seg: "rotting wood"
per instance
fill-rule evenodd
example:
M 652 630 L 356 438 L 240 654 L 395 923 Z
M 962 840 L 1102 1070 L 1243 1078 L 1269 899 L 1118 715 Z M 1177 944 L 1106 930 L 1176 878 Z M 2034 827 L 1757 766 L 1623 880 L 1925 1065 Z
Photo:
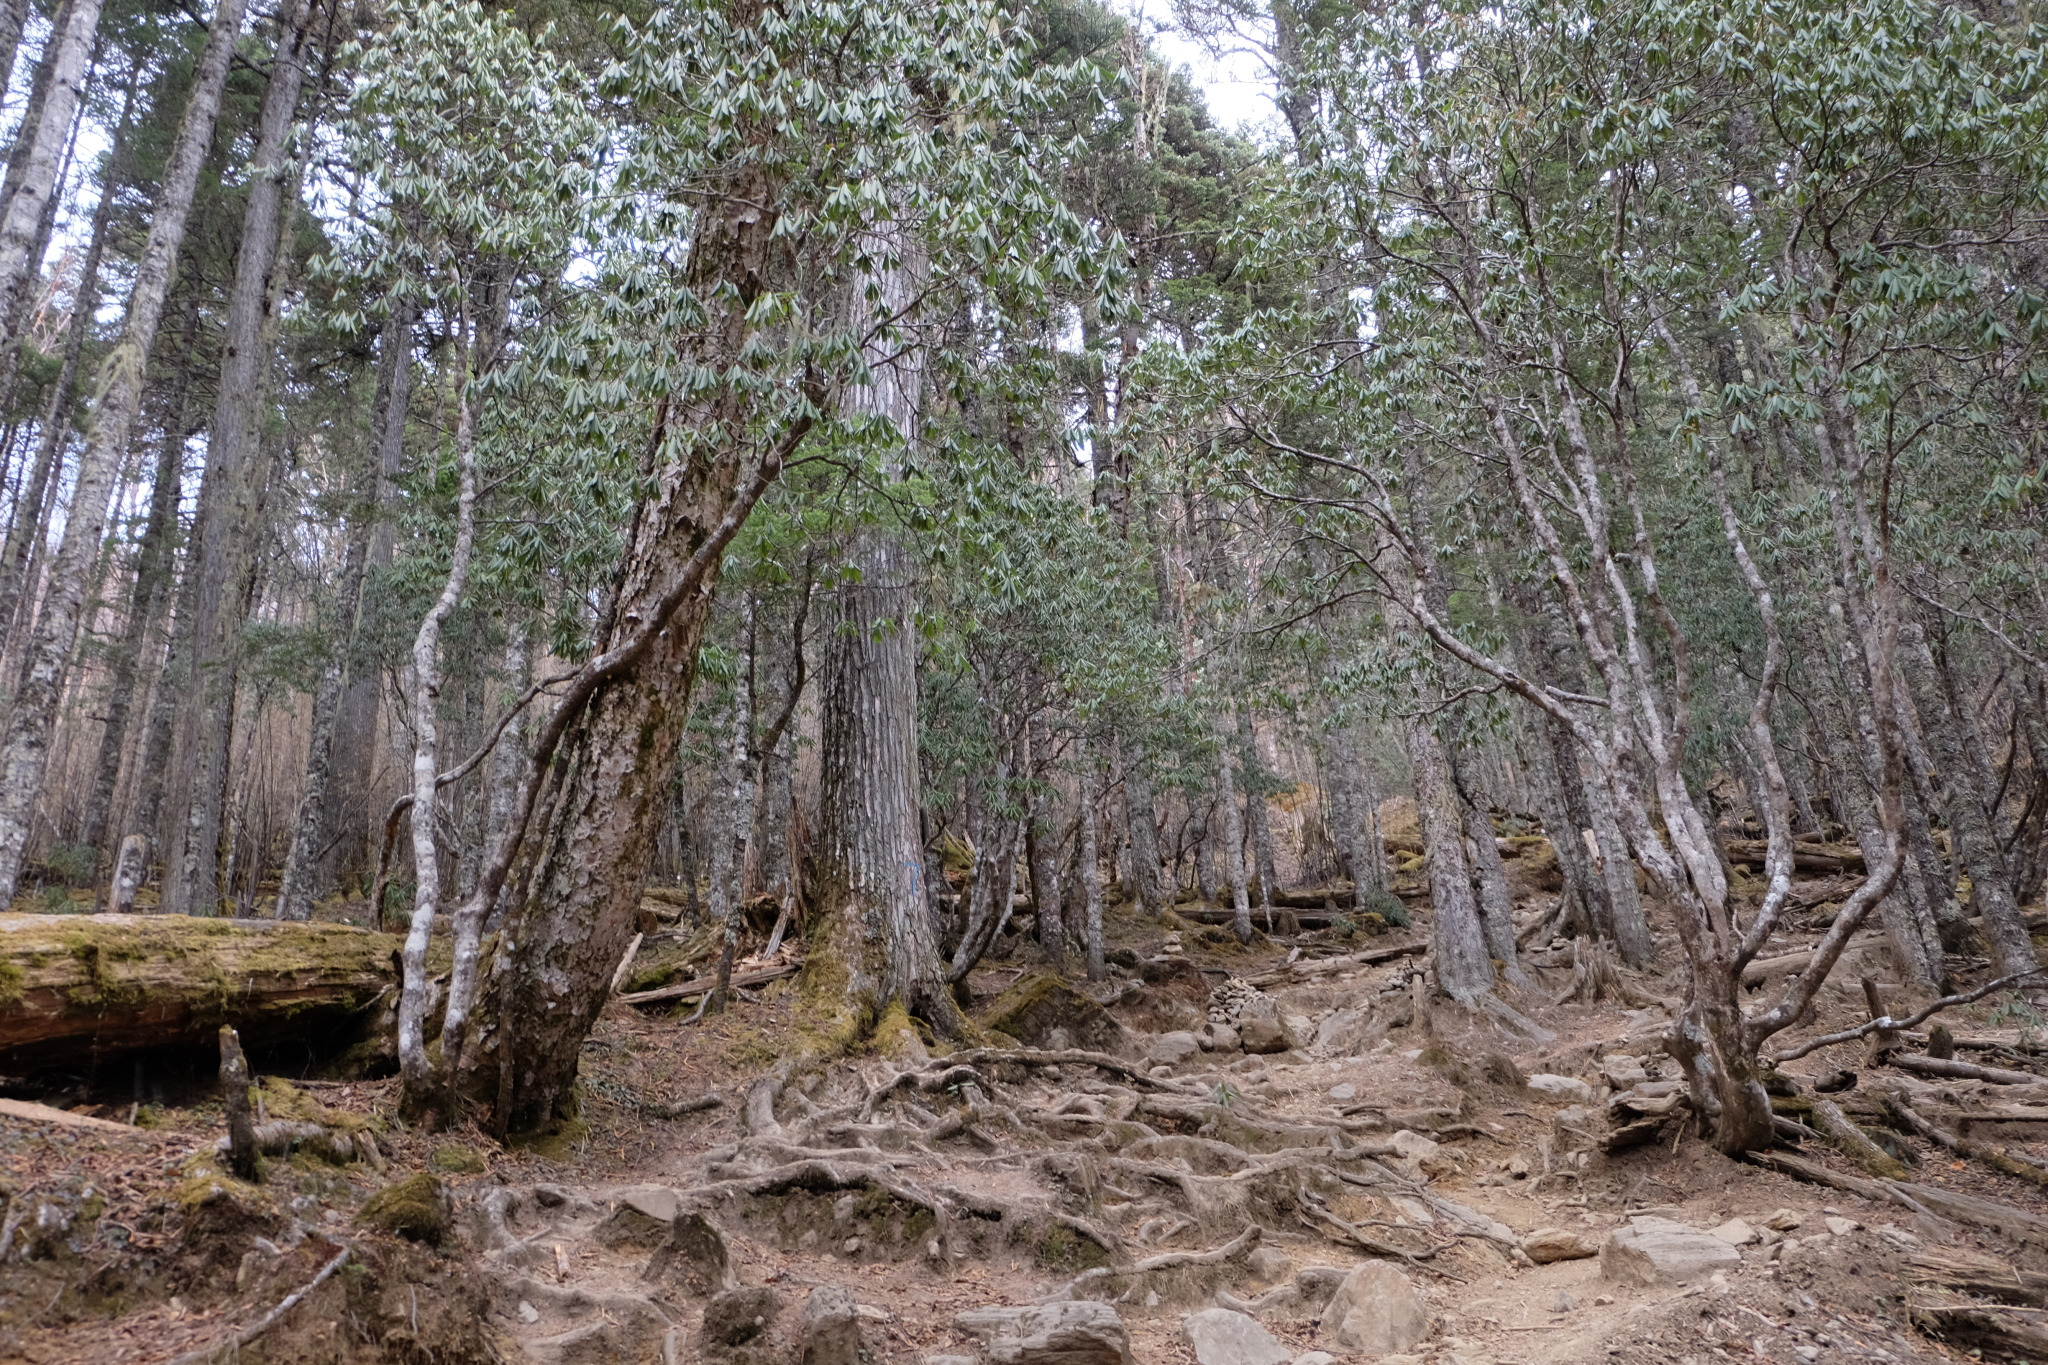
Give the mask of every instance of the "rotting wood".
M 1908 1310 L 1915 1325 L 1950 1342 L 2002 1352 L 2024 1359 L 2048 1355 L 2048 1314 L 2039 1309 L 2000 1307 L 1975 1304 L 1947 1304 L 1913 1303 Z
M 1953 1079 L 1979 1080 L 2001 1085 L 2028 1085 L 2041 1083 L 2045 1078 L 2034 1073 L 1987 1067 L 1965 1062 L 1906 1054 L 1891 1056 L 1890 1064 L 1903 1070 Z
M 221 1024 L 232 1024 L 268 1046 L 291 1040 L 339 1048 L 369 1026 L 366 1008 L 395 983 L 394 937 L 344 925 L 141 915 L 60 916 L 0 914 L 0 1066 L 21 1071 L 87 1062 L 156 1048 L 211 1045 Z
M 1910 1262 L 1910 1278 L 1915 1281 L 2034 1307 L 2048 1306 L 2048 1274 L 2021 1269 L 2008 1263 L 1958 1252 L 1938 1252 L 1929 1250 L 1914 1255 Z
M 640 1005 L 660 1003 L 708 993 L 717 985 L 716 975 L 711 975 L 648 991 L 616 995 L 615 999 L 625 1004 Z M 802 969 L 802 962 L 793 962 L 733 975 L 729 984 L 734 987 L 759 985 L 794 975 Z

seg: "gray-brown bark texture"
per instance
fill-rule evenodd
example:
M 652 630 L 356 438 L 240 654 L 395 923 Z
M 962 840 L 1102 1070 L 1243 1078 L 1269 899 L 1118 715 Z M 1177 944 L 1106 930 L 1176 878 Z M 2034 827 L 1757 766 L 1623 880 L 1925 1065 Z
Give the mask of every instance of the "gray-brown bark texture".
M 227 304 L 217 403 L 209 435 L 195 534 L 191 669 L 168 786 L 174 830 L 182 826 L 183 846 L 169 849 L 163 892 L 165 913 L 211 911 L 217 885 L 223 804 L 232 735 L 241 634 L 252 590 L 271 460 L 266 458 L 262 436 L 274 369 L 274 332 L 284 263 L 281 238 L 290 221 L 287 190 L 296 189 L 297 164 L 286 155 L 304 78 L 303 52 L 311 6 L 300 0 L 284 11 L 258 126 L 236 266 Z
M 216 116 L 243 13 L 243 0 L 221 0 L 213 18 L 138 267 L 121 335 L 103 364 L 98 398 L 75 484 L 72 502 L 33 641 L 29 675 L 14 704 L 0 748 L 0 904 L 10 900 L 16 888 L 33 808 L 42 790 L 51 733 L 113 487 L 140 405 L 146 360 L 154 339 Z M 73 0 L 81 8 L 97 8 L 88 0 Z
M 89 58 L 94 45 L 101 8 L 100 0 L 69 0 L 56 17 L 42 79 L 41 109 L 30 111 L 34 121 L 24 128 L 21 170 L 0 216 L 0 319 L 6 323 L 6 334 L 0 337 L 0 354 L 16 354 L 21 341 L 16 319 L 26 316 L 20 304 L 40 270 L 39 227 L 57 187 L 58 168 L 81 100 Z M 239 27 L 241 5 L 234 3 L 234 16 Z M 198 101 L 199 83 L 195 82 L 194 102 Z

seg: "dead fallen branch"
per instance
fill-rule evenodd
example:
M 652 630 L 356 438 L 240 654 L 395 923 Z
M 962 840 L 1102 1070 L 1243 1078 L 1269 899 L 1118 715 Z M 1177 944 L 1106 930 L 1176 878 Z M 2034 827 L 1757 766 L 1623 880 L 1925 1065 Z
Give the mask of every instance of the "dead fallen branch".
M 198 1365 L 216 1360 L 226 1353 L 235 1352 L 253 1341 L 328 1280 L 351 1256 L 350 1249 L 344 1248 L 329 1260 L 309 1283 L 287 1297 L 261 1319 L 221 1342 L 173 1357 L 161 1365 Z
M 1247 978 L 1250 983 L 1260 987 L 1312 979 L 1320 976 L 1359 968 L 1429 951 L 1430 945 L 1427 941 L 1410 941 L 1325 959 L 1297 961 L 1279 969 L 1256 974 Z
M 718 982 L 714 974 L 651 990 L 618 995 L 614 999 L 630 1005 L 643 1005 L 679 1000 L 692 996 L 708 994 Z M 801 970 L 802 962 L 795 962 L 734 974 L 729 983 L 733 987 L 758 985 L 794 975 Z
M 1902 1031 L 1913 1027 L 1947 1008 L 1970 1003 L 2039 974 L 2036 970 L 1995 979 L 1969 991 L 1940 998 L 1907 1018 L 1898 1021 L 1881 1015 L 1850 1029 L 1809 1040 L 1799 1046 L 1774 1053 L 1772 1058 L 1779 1063 L 1797 1059 L 1821 1048 L 1859 1039 L 1875 1032 Z M 1938 1059 L 1894 1056 L 1894 1064 L 1917 1063 L 1905 1069 L 1926 1071 L 1930 1074 L 1957 1076 L 1967 1074 L 1916 1065 Z M 2006 1072 L 2001 1074 L 2021 1077 L 2021 1084 L 2042 1079 L 2031 1074 Z M 1969 1063 L 1951 1063 L 1945 1065 L 1968 1067 Z M 1750 978 L 1745 970 L 1745 985 Z M 1986 1076 L 1973 1076 L 1978 1079 L 1990 1079 Z M 1752 967 L 1764 965 L 1753 962 Z
M 1127 1278 L 1180 1267 L 1223 1264 L 1248 1254 L 1257 1247 L 1263 1236 L 1263 1229 L 1255 1222 L 1238 1236 L 1222 1246 L 1199 1252 L 1182 1251 L 1162 1253 L 1129 1265 L 1093 1267 L 1080 1273 L 1068 1286 L 1069 1294 L 1086 1284 L 1099 1280 Z M 1088 1230 L 1087 1235 L 1109 1249 L 1098 1234 Z
M 1911 1055 L 1898 1055 L 1891 1058 L 1891 1064 L 1901 1069 L 1917 1073 L 1953 1079 L 1978 1080 L 2001 1085 L 2029 1085 L 2042 1083 L 2043 1077 L 2034 1073 L 1987 1067 L 1953 1060 Z
M 1886 1108 L 1901 1123 L 1923 1137 L 1959 1155 L 1978 1160 L 2004 1173 L 2013 1175 L 2048 1188 L 2048 1167 L 2010 1155 L 2002 1148 L 1974 1141 L 1942 1128 L 1917 1110 L 1901 1095 L 1888 1091 L 1880 1091 Z
M 1907 1207 L 1910 1211 L 1974 1224 L 2040 1247 L 2048 1247 L 2048 1220 L 2012 1206 L 1924 1184 L 1865 1179 L 1835 1172 L 1813 1162 L 1778 1151 L 1746 1153 L 1750 1160 L 1809 1181 Z

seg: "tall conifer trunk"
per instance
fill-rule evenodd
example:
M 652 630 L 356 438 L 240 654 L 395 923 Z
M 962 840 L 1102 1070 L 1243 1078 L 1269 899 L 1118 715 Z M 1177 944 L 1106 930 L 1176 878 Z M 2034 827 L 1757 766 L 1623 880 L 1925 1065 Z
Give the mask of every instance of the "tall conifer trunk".
M 50 739 L 113 486 L 140 405 L 146 361 L 154 339 L 220 103 L 234 44 L 242 26 L 243 0 L 219 0 L 137 270 L 121 335 L 103 363 L 98 401 L 80 463 L 69 514 L 34 639 L 28 680 L 16 699 L 0 747 L 0 905 L 11 900 L 17 886 L 34 806 L 42 792 Z M 79 9 L 94 8 L 91 0 L 71 0 Z

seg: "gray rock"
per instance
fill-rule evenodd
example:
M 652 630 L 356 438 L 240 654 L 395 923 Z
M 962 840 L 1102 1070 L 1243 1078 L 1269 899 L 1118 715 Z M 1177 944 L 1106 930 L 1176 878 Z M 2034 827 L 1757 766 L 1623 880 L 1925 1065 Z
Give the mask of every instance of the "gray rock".
M 1664 1284 L 1683 1284 L 1705 1279 L 1714 1272 L 1738 1268 L 1742 1260 L 1736 1248 L 1708 1233 L 1661 1217 L 1639 1216 L 1632 1219 L 1632 1225 L 1609 1234 L 1599 1253 L 1604 1278 L 1642 1287 Z
M 1186 1316 L 1182 1322 L 1182 1334 L 1191 1347 L 1198 1365 L 1290 1365 L 1293 1353 L 1248 1315 L 1223 1308 L 1212 1308 Z
M 994 1365 L 1132 1365 L 1128 1331 L 1115 1309 L 1108 1304 L 1084 1301 L 1066 1301 L 1034 1307 L 991 1307 L 967 1311 L 955 1317 L 956 1328 L 983 1339 L 986 1359 Z
M 1628 1090 L 1631 1086 L 1651 1080 L 1639 1057 L 1619 1053 L 1606 1055 L 1601 1062 L 1601 1074 L 1615 1090 Z
M 1241 1048 L 1241 1039 L 1238 1029 L 1228 1023 L 1212 1022 L 1206 1026 L 1204 1037 L 1210 1050 L 1218 1052 L 1235 1052 Z
M 858 1315 L 854 1299 L 845 1289 L 827 1285 L 814 1290 L 804 1306 L 798 1332 L 798 1365 L 862 1365 L 863 1354 Z
M 690 1211 L 676 1215 L 668 1237 L 652 1256 L 642 1276 L 649 1283 L 672 1279 L 690 1292 L 707 1295 L 738 1287 L 737 1275 L 732 1270 L 729 1252 L 723 1234 L 699 1213 Z
M 1329 1353 L 1320 1351 L 1309 1351 L 1296 1356 L 1290 1365 L 1337 1365 L 1337 1358 Z
M 1333 1100 L 1341 1102 L 1355 1099 L 1357 1095 L 1357 1087 L 1350 1083 L 1343 1083 L 1330 1088 L 1328 1095 Z
M 1405 1351 L 1423 1340 L 1429 1330 L 1428 1312 L 1408 1275 L 1382 1262 L 1371 1262 L 1352 1271 L 1338 1289 L 1324 1313 L 1318 1333 L 1318 1346 L 1382 1356 Z
M 1559 1102 L 1583 1105 L 1590 1104 L 1596 1099 L 1593 1088 L 1583 1080 L 1546 1073 L 1537 1073 L 1527 1077 L 1526 1086 L 1531 1092 Z
M 726 1291 L 715 1295 L 707 1305 L 703 1316 L 702 1333 L 707 1343 L 727 1347 L 739 1346 L 768 1331 L 780 1308 L 780 1300 L 774 1290 L 759 1285 Z
M 1198 1055 L 1201 1050 L 1201 1042 L 1193 1032 L 1176 1031 L 1163 1034 L 1154 1039 L 1148 1048 L 1145 1060 L 1150 1064 L 1176 1066 L 1183 1064 Z

